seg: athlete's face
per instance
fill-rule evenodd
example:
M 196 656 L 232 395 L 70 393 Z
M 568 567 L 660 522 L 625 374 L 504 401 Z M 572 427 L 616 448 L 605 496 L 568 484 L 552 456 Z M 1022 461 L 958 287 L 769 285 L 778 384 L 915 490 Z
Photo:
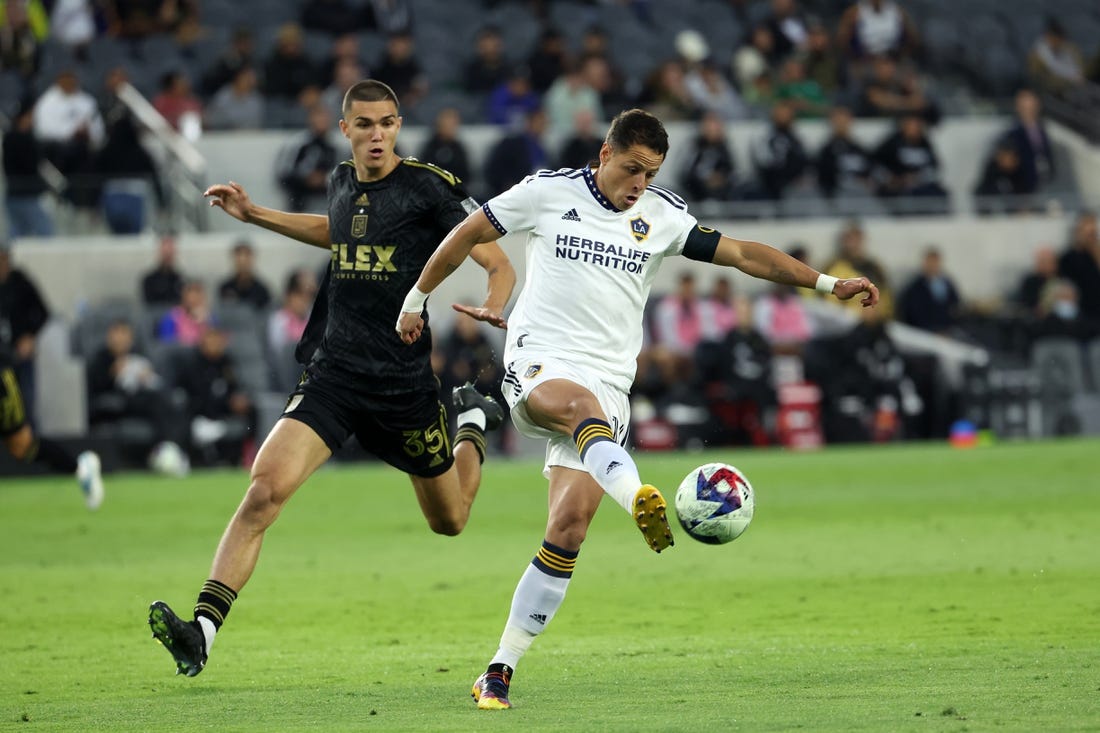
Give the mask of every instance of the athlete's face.
M 597 186 L 601 192 L 617 209 L 626 210 L 633 206 L 656 175 L 665 157 L 645 145 L 634 145 L 624 150 L 616 151 L 605 142 L 600 149 L 600 164 L 596 177 Z
M 394 152 L 396 138 L 402 122 L 396 106 L 392 101 L 385 100 L 376 102 L 353 101 L 340 124 L 341 131 L 350 141 L 354 160 L 360 179 L 371 180 L 385 176 L 398 164 Z

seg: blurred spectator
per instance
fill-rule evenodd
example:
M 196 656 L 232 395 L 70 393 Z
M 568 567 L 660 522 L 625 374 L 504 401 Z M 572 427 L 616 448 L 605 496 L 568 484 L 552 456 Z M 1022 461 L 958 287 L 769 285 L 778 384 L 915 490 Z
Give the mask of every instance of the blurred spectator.
M 14 371 L 19 385 L 29 423 L 34 423 L 35 409 L 35 364 L 38 334 L 49 319 L 49 310 L 37 286 L 24 272 L 12 265 L 10 250 L 6 243 L 0 242 L 0 344 L 10 344 Z
M 318 288 L 316 277 L 312 271 L 304 268 L 293 271 L 289 277 L 285 287 L 281 307 L 270 315 L 267 324 L 267 336 L 268 344 L 275 353 L 298 342 L 305 330 Z
M 301 26 L 306 29 L 319 31 L 328 33 L 334 36 L 358 30 L 363 20 L 362 12 L 344 0 L 306 0 L 302 6 L 301 15 Z
M 1000 140 L 984 165 L 980 180 L 974 191 L 978 212 L 985 215 L 997 213 L 1014 213 L 1028 210 L 1030 206 L 1030 187 L 1015 146 L 1007 140 Z
M 270 291 L 263 281 L 258 278 L 255 271 L 255 250 L 247 240 L 239 240 L 232 249 L 232 274 L 220 284 L 218 292 L 220 303 L 238 303 L 250 306 L 258 310 L 266 309 L 271 300 Z
M 1045 287 L 1058 278 L 1058 258 L 1053 248 L 1049 246 L 1043 246 L 1035 251 L 1033 269 L 1022 276 L 1014 298 L 1025 312 L 1032 315 L 1038 314 L 1040 299 Z
M 706 113 L 699 124 L 698 132 L 691 144 L 688 164 L 683 173 L 682 182 L 689 197 L 695 201 L 713 200 L 726 201 L 735 198 L 735 160 L 729 146 L 723 121 L 714 113 Z
M 1028 74 L 1034 86 L 1038 92 L 1061 96 L 1085 82 L 1083 57 L 1079 49 L 1067 36 L 1061 22 L 1051 15 L 1047 20 L 1043 31 L 1030 50 L 1027 60 Z
M 190 11 L 190 5 L 180 0 L 105 0 L 103 6 L 110 35 L 130 40 L 141 39 L 154 34 L 174 30 L 183 16 Z
M 754 324 L 758 332 L 763 335 L 769 344 L 773 353 L 787 355 L 799 355 L 807 341 L 813 336 L 810 318 L 805 305 L 805 299 L 799 296 L 794 286 L 774 284 L 757 299 L 754 305 Z
M 23 79 L 30 80 L 38 72 L 41 56 L 41 46 L 49 33 L 49 20 L 46 9 L 40 0 L 10 0 L 0 5 L 0 71 L 15 70 Z
M 539 37 L 534 49 L 527 59 L 527 66 L 532 89 L 540 96 L 546 92 L 557 78 L 566 71 L 568 55 L 564 36 L 557 29 L 550 27 L 545 27 Z
M 174 443 L 176 451 L 187 445 L 188 431 L 184 406 L 171 395 L 171 387 L 149 359 L 136 351 L 134 329 L 127 320 L 117 320 L 108 326 L 104 343 L 88 361 L 86 367 L 89 421 L 93 425 L 112 423 L 125 418 L 143 418 L 153 427 L 155 444 L 166 442 Z
M 770 12 L 765 18 L 764 22 L 771 32 L 775 42 L 773 54 L 775 60 L 781 62 L 793 54 L 805 51 L 808 38 L 808 25 L 798 5 L 797 0 L 771 0 Z
M 8 216 L 7 235 L 13 239 L 26 236 L 48 237 L 54 235 L 54 223 L 41 202 L 49 187 L 39 171 L 43 158 L 39 144 L 32 133 L 33 123 L 33 106 L 26 100 L 16 114 L 10 129 L 3 134 L 2 150 L 4 177 L 5 207 Z
M 1045 286 L 1041 294 L 1037 320 L 1030 325 L 1029 334 L 1032 341 L 1047 338 L 1071 338 L 1085 343 L 1100 336 L 1100 322 L 1082 312 L 1080 301 L 1082 295 L 1072 281 L 1065 279 L 1056 279 Z
M 676 292 L 663 296 L 657 301 L 652 314 L 652 340 L 649 354 L 653 364 L 659 371 L 662 384 L 668 386 L 683 380 L 691 374 L 695 351 L 701 341 L 718 339 L 718 335 L 709 316 L 710 310 L 696 292 L 694 275 L 689 270 L 680 274 Z
M 806 52 L 800 55 L 805 67 L 806 77 L 816 82 L 826 95 L 833 95 L 843 84 L 845 79 L 840 59 L 828 30 L 822 22 L 814 20 L 809 24 Z
M 674 58 L 661 63 L 647 76 L 638 99 L 639 105 L 666 121 L 693 120 L 697 112 L 695 102 L 685 83 L 685 73 L 681 62 Z
M 385 51 L 373 70 L 373 78 L 383 81 L 393 89 L 403 109 L 412 109 L 428 93 L 429 81 L 415 55 L 415 45 L 411 32 L 398 32 L 388 36 Z
M 256 66 L 255 43 L 253 34 L 250 29 L 241 27 L 236 29 L 233 33 L 229 46 L 223 50 L 214 63 L 202 74 L 200 86 L 200 90 L 204 97 L 209 98 L 234 80 L 241 69 Z
M 818 183 L 823 194 L 830 199 L 850 197 L 859 198 L 869 196 L 873 193 L 871 177 L 872 161 L 869 153 L 851 134 L 852 115 L 848 107 L 836 106 L 830 113 L 830 135 L 818 153 L 816 164 Z
M 838 24 L 837 35 L 837 47 L 847 55 L 853 76 L 860 76 L 859 67 L 870 58 L 885 55 L 895 59 L 911 58 L 917 49 L 918 37 L 916 27 L 906 10 L 894 0 L 856 0 L 844 12 Z
M 364 13 L 364 26 L 375 30 L 381 34 L 388 35 L 395 33 L 411 33 L 413 29 L 413 20 L 411 4 L 409 0 L 367 0 L 362 5 Z
M 885 270 L 877 260 L 869 255 L 866 250 L 866 235 L 861 225 L 855 221 L 848 221 L 838 235 L 836 253 L 833 258 L 821 271 L 838 279 L 866 277 L 876 284 L 879 289 L 880 301 L 874 310 L 879 311 L 882 319 L 892 318 L 894 309 L 892 292 L 886 276 Z M 857 297 L 846 301 L 836 302 L 854 312 L 868 309 L 863 309 Z
M 1005 140 L 1014 146 L 1018 155 L 1024 193 L 1032 193 L 1052 181 L 1055 173 L 1055 164 L 1052 144 L 1041 116 L 1041 107 L 1039 98 L 1032 90 L 1022 89 L 1015 95 L 1015 122 L 1005 134 Z
M 793 126 L 794 111 L 791 105 L 785 102 L 776 102 L 771 111 L 771 126 L 752 146 L 752 158 L 758 179 L 758 195 L 766 199 L 777 200 L 782 198 L 789 187 L 796 184 L 805 174 L 808 168 L 808 157 L 804 147 Z
M 1100 321 L 1100 232 L 1098 232 L 1097 215 L 1089 210 L 1079 214 L 1075 222 L 1071 242 L 1061 255 L 1058 264 L 1059 276 L 1072 282 L 1077 288 L 1082 316 L 1094 321 Z
M 604 139 L 599 135 L 596 126 L 596 121 L 591 112 L 587 110 L 580 110 L 575 117 L 571 134 L 564 142 L 558 156 L 557 168 L 584 168 L 597 159 Z
M 873 153 L 876 169 L 876 177 L 879 181 L 878 194 L 893 200 L 895 213 L 933 213 L 945 211 L 948 194 L 939 181 L 939 167 L 938 158 L 925 130 L 925 121 L 918 115 L 908 115 L 899 120 L 897 130 L 886 138 Z
M 632 106 L 632 96 L 627 90 L 627 79 L 621 68 L 617 65 L 611 53 L 608 34 L 604 28 L 597 25 L 587 27 L 582 36 L 579 55 L 584 73 L 590 85 L 600 93 L 603 106 L 603 119 L 611 119 L 619 112 Z
M 328 110 L 319 105 L 309 111 L 308 128 L 285 144 L 276 163 L 279 185 L 287 193 L 288 209 L 293 212 L 315 212 L 327 210 L 326 190 L 328 176 L 339 161 L 338 152 L 330 139 L 331 119 Z
M 774 88 L 775 99 L 789 102 L 794 109 L 797 118 L 816 118 L 824 116 L 829 107 L 829 101 L 821 87 L 815 80 L 807 78 L 805 66 L 799 57 L 791 57 L 782 62 Z
M 510 71 L 510 66 L 504 55 L 503 39 L 498 27 L 494 25 L 486 25 L 478 31 L 475 42 L 474 56 L 466 62 L 463 79 L 463 87 L 466 92 L 487 94 L 507 81 Z
M 524 119 L 540 106 L 539 97 L 532 89 L 527 71 L 524 67 L 513 67 L 512 72 L 505 83 L 500 85 L 490 94 L 487 104 L 487 121 L 514 130 L 521 128 Z
M 245 437 L 254 430 L 256 419 L 253 402 L 242 388 L 236 375 L 236 365 L 227 351 L 228 334 L 219 327 L 205 328 L 196 341 L 196 347 L 179 375 L 179 385 L 186 392 L 191 420 L 191 439 L 205 463 L 224 461 L 236 463 L 242 461 Z M 234 424 L 240 427 L 232 429 Z
M 277 34 L 275 49 L 265 62 L 263 78 L 263 90 L 265 94 L 287 100 L 295 100 L 307 87 L 320 87 L 319 74 L 312 61 L 303 51 L 302 29 L 296 24 L 288 23 L 280 26 Z
M 186 73 L 177 69 L 165 73 L 161 78 L 159 94 L 152 99 L 152 105 L 168 122 L 176 130 L 192 141 L 197 139 L 201 130 L 202 105 L 199 99 L 193 95 L 190 81 Z
M 213 325 L 213 319 L 205 286 L 200 280 L 190 280 L 184 283 L 179 303 L 171 308 L 159 321 L 156 328 L 156 335 L 161 341 L 189 346 L 194 345 L 199 342 L 201 335 Z
M 69 178 L 67 196 L 77 206 L 90 206 L 95 203 L 87 177 L 90 171 L 95 150 L 101 146 L 105 138 L 105 126 L 94 97 L 81 89 L 76 74 L 67 68 L 59 73 L 54 84 L 47 88 L 35 104 L 33 116 L 35 136 L 41 144 L 44 155 L 60 172 Z
M 695 107 L 704 112 L 715 112 L 725 122 L 749 118 L 751 114 L 748 106 L 715 65 L 707 60 L 691 67 L 684 77 L 684 85 Z
M 259 91 L 259 82 L 255 70 L 249 66 L 243 66 L 238 69 L 233 79 L 214 94 L 205 111 L 205 126 L 210 129 L 225 130 L 258 129 L 262 127 L 265 120 L 264 98 Z
M 125 66 L 120 65 L 111 68 L 105 73 L 101 90 L 97 102 L 101 117 L 104 122 L 106 132 L 109 136 L 111 126 L 124 117 L 134 117 L 129 107 L 119 96 L 123 88 L 130 83 L 129 74 Z M 130 122 L 136 122 L 132 118 Z
M 100 201 L 105 220 L 114 234 L 136 234 L 143 230 L 148 219 L 147 211 L 155 203 L 159 209 L 166 203 L 166 195 L 156 162 L 141 143 L 134 119 L 126 114 L 109 127 L 107 142 L 96 156 L 95 170 L 100 182 Z
M 443 394 L 449 394 L 453 388 L 472 383 L 483 394 L 498 394 L 503 374 L 497 364 L 496 351 L 480 322 L 464 315 L 458 315 L 454 320 L 450 333 L 443 339 L 439 351 L 444 366 L 439 374 Z
M 336 64 L 331 84 L 321 92 L 318 104 L 330 112 L 332 118 L 338 120 L 343 117 L 343 101 L 349 88 L 366 77 L 365 67 L 352 58 L 341 58 Z
M 485 179 L 491 196 L 506 190 L 529 174 L 547 166 L 548 158 L 543 139 L 547 123 L 545 113 L 539 108 L 527 114 L 523 130 L 503 137 L 489 151 L 486 163 Z
M 467 149 L 459 137 L 461 118 L 457 109 L 449 107 L 443 109 L 437 114 L 431 136 L 420 151 L 419 158 L 426 162 L 432 163 L 451 172 L 461 180 L 468 183 L 472 177 Z
M 927 97 L 915 72 L 910 69 L 902 69 L 891 57 L 883 55 L 874 58 L 871 62 L 871 74 L 862 87 L 859 105 L 859 115 L 873 117 L 897 117 L 913 114 L 922 115 L 929 123 L 935 123 L 939 117 L 939 111 L 936 105 Z
M 333 39 L 327 57 L 319 69 L 319 80 L 324 85 L 329 85 L 336 80 L 337 68 L 342 63 L 349 63 L 361 70 L 360 76 L 356 82 L 367 76 L 361 71 L 369 68 L 366 58 L 362 55 L 358 36 L 354 33 L 346 32 Z
M 734 53 L 731 64 L 733 78 L 743 96 L 747 98 L 749 91 L 755 84 L 758 78 L 769 75 L 771 71 L 771 60 L 774 54 L 775 44 L 774 36 L 769 28 L 765 24 L 754 27 L 746 43 L 742 44 Z
M 165 233 L 159 237 L 157 259 L 155 266 L 142 277 L 142 299 L 145 304 L 151 306 L 171 306 L 180 302 L 183 288 L 183 277 L 178 270 L 176 262 L 177 254 L 177 244 L 175 234 Z
M 935 247 L 928 247 L 923 256 L 921 270 L 902 291 L 898 300 L 898 320 L 920 329 L 943 334 L 952 330 L 957 323 L 961 301 L 956 287 L 952 279 L 944 272 L 941 252 Z
M 706 298 L 712 313 L 711 318 L 715 333 L 719 340 L 739 324 L 739 320 L 736 305 L 736 299 L 729 277 L 720 276 L 714 280 L 711 291 Z
M 77 57 L 84 60 L 88 46 L 98 34 L 96 10 L 93 6 L 93 0 L 54 0 L 50 16 L 50 37 L 73 50 Z
M 602 105 L 598 92 L 588 84 L 578 65 L 569 62 L 564 73 L 553 82 L 544 96 L 542 105 L 547 115 L 549 132 L 553 137 L 564 137 L 572 128 L 578 111 L 586 111 L 599 120 L 602 116 Z

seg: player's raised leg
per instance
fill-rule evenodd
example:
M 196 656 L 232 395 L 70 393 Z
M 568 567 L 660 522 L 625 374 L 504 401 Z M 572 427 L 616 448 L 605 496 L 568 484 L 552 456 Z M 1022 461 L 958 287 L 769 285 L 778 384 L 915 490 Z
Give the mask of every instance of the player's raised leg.
M 619 443 L 596 396 L 585 387 L 565 379 L 551 379 L 535 387 L 525 401 L 527 415 L 538 425 L 572 437 L 584 466 L 605 492 L 631 514 L 651 549 L 659 553 L 674 543 L 667 517 L 667 503 L 658 489 L 641 481 L 636 465 L 628 452 Z
M 522 576 L 514 592 L 508 619 L 497 651 L 485 672 L 474 683 L 472 694 L 480 709 L 505 709 L 510 707 L 509 688 L 514 669 L 535 639 L 548 625 L 563 602 L 583 540 L 604 493 L 598 483 L 587 473 L 555 465 L 550 472 L 549 517 L 544 541 Z
M 249 489 L 220 540 L 209 577 L 200 591 L 194 610 L 194 621 L 183 621 L 162 601 L 154 602 L 150 608 L 149 622 L 155 638 L 167 648 L 177 662 L 177 673 L 196 676 L 204 667 L 216 633 L 224 622 L 238 593 L 248 581 L 256 565 L 265 532 L 276 519 L 288 500 L 301 485 L 331 454 L 331 450 L 310 426 L 295 419 L 284 418 L 279 420 L 261 447 L 252 468 Z

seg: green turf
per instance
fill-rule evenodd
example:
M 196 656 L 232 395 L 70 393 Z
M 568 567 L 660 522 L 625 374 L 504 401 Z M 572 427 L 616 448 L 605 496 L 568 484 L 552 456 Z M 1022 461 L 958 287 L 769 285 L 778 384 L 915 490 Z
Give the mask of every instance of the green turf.
M 1082 442 L 1001 445 L 966 452 L 931 445 L 841 449 L 802 454 L 771 451 L 642 456 L 643 476 L 672 492 L 680 477 L 695 464 L 724 457 L 745 469 L 757 492 L 757 516 L 745 536 L 722 548 L 693 543 L 681 531 L 676 547 L 658 557 L 647 549 L 627 516 L 607 502 L 595 521 L 562 612 L 520 665 L 513 686 L 513 711 L 477 712 L 468 688 L 494 650 L 515 582 L 539 544 L 545 516 L 545 485 L 533 463 L 491 462 L 471 524 L 457 539 L 429 533 L 404 477 L 384 467 L 329 467 L 311 479 L 270 532 L 257 572 L 237 603 L 205 671 L 194 680 L 174 676 L 171 657 L 150 638 L 145 622 L 148 602 L 161 597 L 188 613 L 207 570 L 216 541 L 245 486 L 242 472 L 202 473 L 181 481 L 140 475 L 109 476 L 107 501 L 97 514 L 87 514 L 69 480 L 1 480 L 0 498 L 0 730 L 275 730 L 846 731 L 1100 731 L 1100 443 Z

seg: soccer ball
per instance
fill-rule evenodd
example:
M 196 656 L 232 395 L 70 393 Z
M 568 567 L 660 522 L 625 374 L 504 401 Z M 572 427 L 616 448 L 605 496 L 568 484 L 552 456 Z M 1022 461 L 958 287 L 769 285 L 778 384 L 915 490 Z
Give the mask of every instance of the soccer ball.
M 751 522 L 754 511 L 754 495 L 750 483 L 737 468 L 723 463 L 709 463 L 693 469 L 681 482 L 675 495 L 675 506 L 679 521 L 684 530 L 694 539 L 707 544 L 723 544 L 733 540 L 742 534 Z

